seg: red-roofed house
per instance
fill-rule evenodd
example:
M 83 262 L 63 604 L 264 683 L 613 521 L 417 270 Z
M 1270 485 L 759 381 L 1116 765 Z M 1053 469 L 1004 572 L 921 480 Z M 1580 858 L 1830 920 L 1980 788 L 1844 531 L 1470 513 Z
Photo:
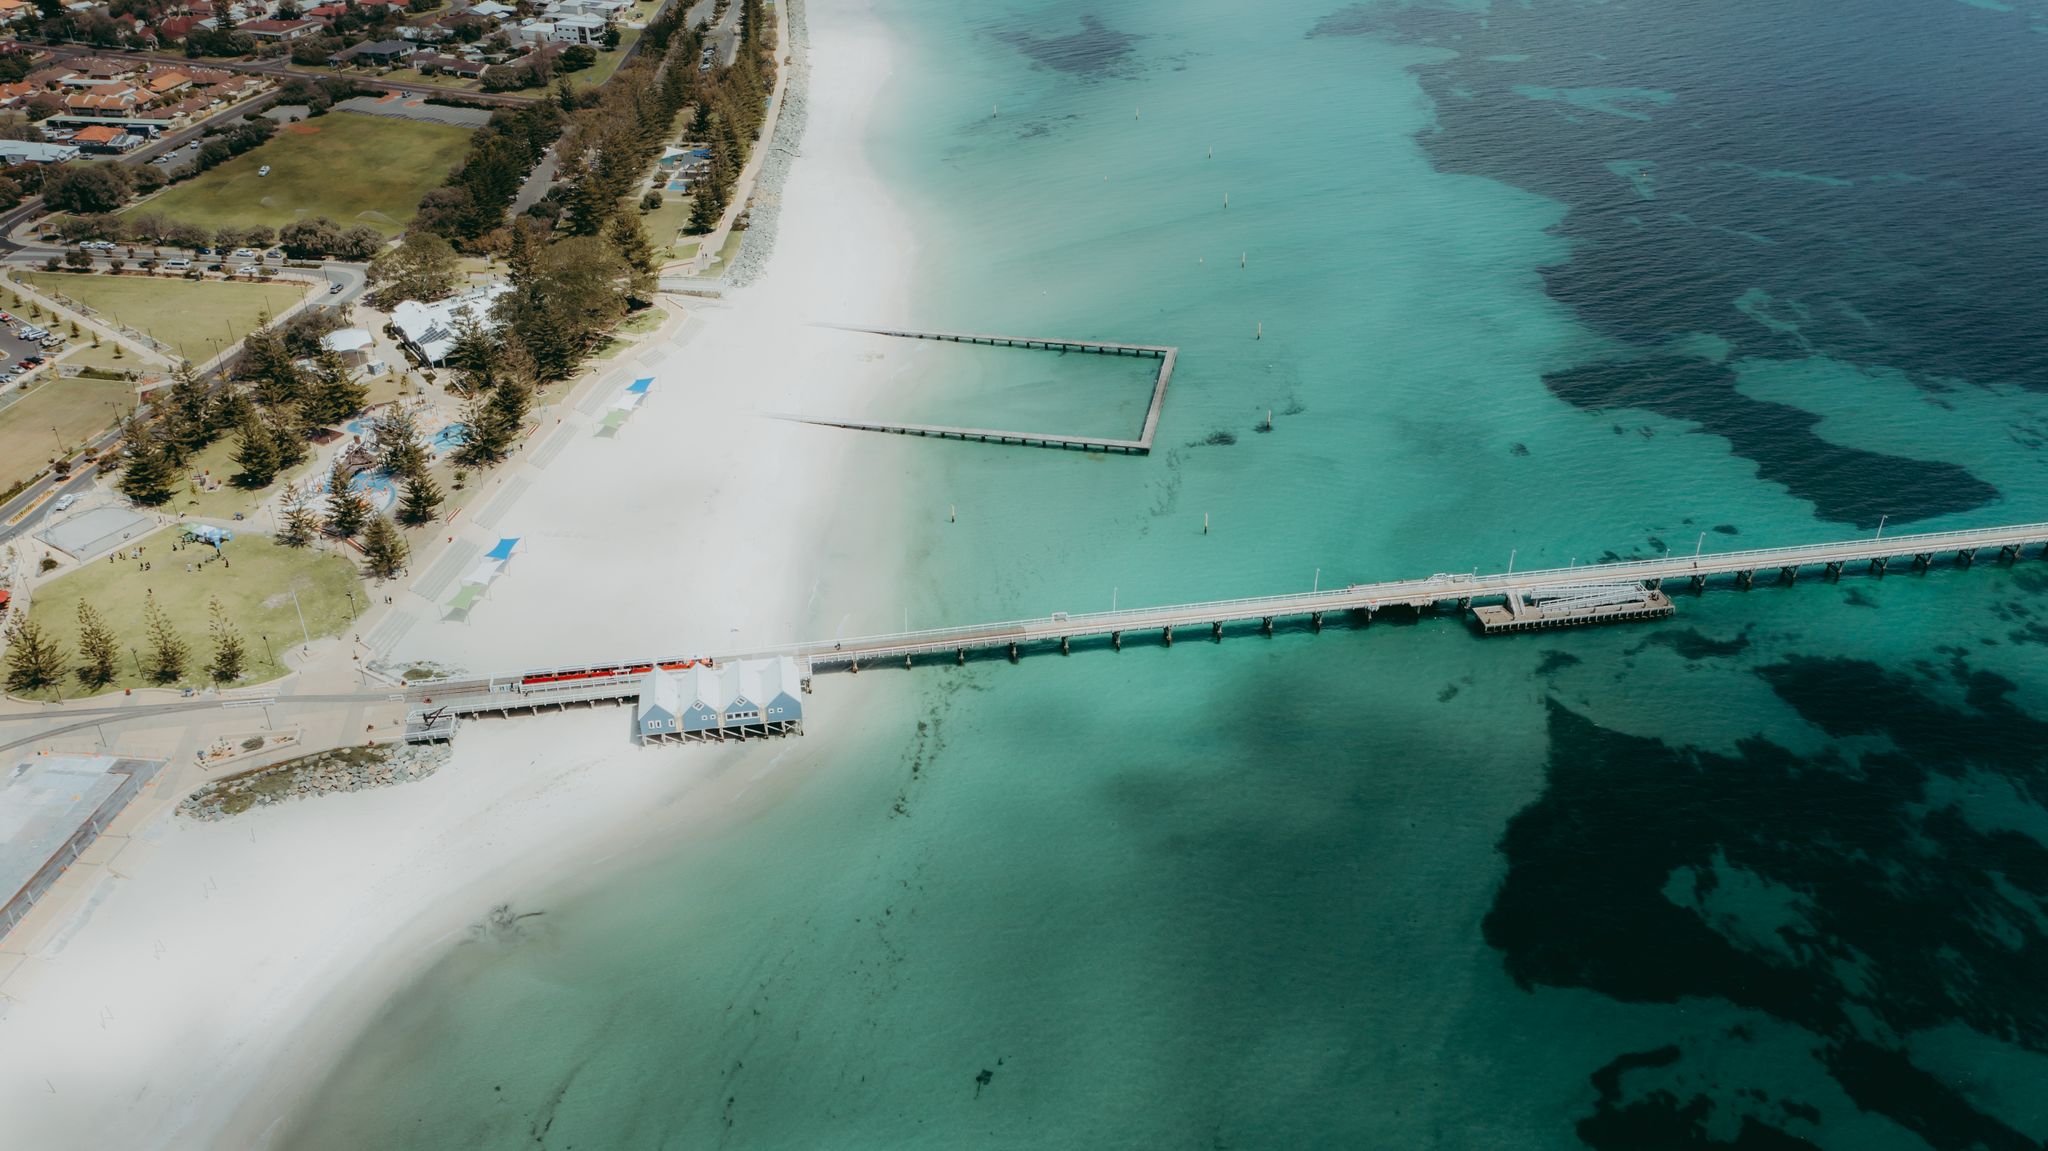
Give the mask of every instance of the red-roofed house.
M 204 17 L 196 15 L 182 15 L 163 20 L 158 26 L 158 34 L 165 42 L 182 42 L 194 27 L 198 26 Z
M 110 117 L 125 117 L 133 111 L 139 102 L 139 94 L 130 88 L 123 88 L 118 90 L 75 92 L 64 96 L 64 104 L 67 112 L 72 115 Z
M 78 130 L 70 142 L 88 151 L 124 153 L 144 143 L 143 137 L 130 134 L 113 125 L 93 125 Z

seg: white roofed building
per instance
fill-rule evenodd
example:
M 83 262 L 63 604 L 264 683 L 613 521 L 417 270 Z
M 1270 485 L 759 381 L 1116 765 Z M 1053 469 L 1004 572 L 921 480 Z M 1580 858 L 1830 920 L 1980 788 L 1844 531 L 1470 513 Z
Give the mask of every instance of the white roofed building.
M 509 284 L 495 283 L 475 288 L 439 302 L 402 301 L 392 309 L 392 320 L 401 331 L 407 345 L 427 363 L 439 365 L 453 348 L 464 322 L 474 322 L 487 331 L 498 326 L 490 311 L 498 297 L 513 291 Z

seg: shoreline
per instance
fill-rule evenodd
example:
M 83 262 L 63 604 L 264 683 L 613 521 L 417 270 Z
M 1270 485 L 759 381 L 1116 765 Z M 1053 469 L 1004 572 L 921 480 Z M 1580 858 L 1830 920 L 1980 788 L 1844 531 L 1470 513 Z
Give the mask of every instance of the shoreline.
M 0 1107 L 23 1146 L 273 1147 L 391 995 L 464 940 L 488 935 L 494 907 L 529 911 L 606 879 L 683 837 L 735 827 L 830 763 L 831 744 L 794 738 L 733 747 L 639 748 L 629 743 L 630 712 L 610 709 L 467 726 L 448 763 L 425 780 L 268 806 L 211 824 L 174 816 L 168 803 L 139 823 L 90 888 L 24 925 L 9 943 L 24 952 L 0 1001 Z M 869 119 L 889 70 L 888 40 L 865 2 L 853 0 L 826 13 L 785 11 L 790 37 L 827 35 L 822 67 L 807 67 L 810 44 L 793 45 L 789 88 L 804 164 L 794 164 L 778 128 L 763 177 L 783 183 L 749 281 L 718 302 L 687 301 L 685 319 L 662 345 L 636 347 L 607 371 L 658 379 L 651 396 L 616 439 L 579 435 L 492 528 L 524 539 L 520 560 L 467 625 L 423 617 L 391 655 L 471 666 L 533 665 L 644 645 L 646 637 L 808 634 L 832 607 L 890 582 L 902 561 L 889 540 L 849 540 L 833 526 L 841 499 L 891 500 L 889 486 L 850 492 L 836 479 L 859 448 L 853 438 L 760 417 L 813 394 L 885 380 L 882 367 L 854 364 L 811 324 L 903 305 L 912 246 L 907 220 L 885 193 L 864 151 Z M 846 682 L 807 701 L 815 731 L 856 728 L 867 686 Z M 857 555 L 821 603 L 816 557 Z M 666 499 L 659 539 L 643 528 L 650 500 Z

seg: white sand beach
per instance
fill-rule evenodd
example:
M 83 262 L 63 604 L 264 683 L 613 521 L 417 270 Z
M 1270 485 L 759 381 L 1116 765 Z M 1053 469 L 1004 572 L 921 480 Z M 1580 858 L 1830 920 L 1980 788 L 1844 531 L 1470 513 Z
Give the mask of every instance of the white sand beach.
M 591 872 L 624 853 L 741 816 L 801 780 L 826 754 L 819 738 L 727 747 L 640 749 L 629 744 L 626 712 L 605 710 L 470 724 L 446 767 L 425 782 L 258 808 L 222 822 L 196 823 L 160 807 L 123 847 L 91 893 L 38 922 L 0 1003 L 0 1121 L 10 1148 L 264 1146 L 379 1004 L 415 971 L 503 904 L 530 908 L 536 892 Z M 830 0 L 810 6 L 809 117 L 799 159 L 783 188 L 775 254 L 760 281 L 694 311 L 675 340 L 621 359 L 620 374 L 657 379 L 646 402 L 614 439 L 578 434 L 485 532 L 523 538 L 518 560 L 469 622 L 443 622 L 424 600 L 394 654 L 483 671 L 797 639 L 820 625 L 813 572 L 837 500 L 854 496 L 837 472 L 850 435 L 763 418 L 880 370 L 850 360 L 818 322 L 899 318 L 911 248 L 909 229 L 863 158 L 864 124 L 890 66 L 885 36 L 861 0 Z M 847 719 L 864 684 L 840 681 L 811 700 L 812 730 Z M 840 581 L 890 579 L 886 548 L 876 547 L 874 568 Z

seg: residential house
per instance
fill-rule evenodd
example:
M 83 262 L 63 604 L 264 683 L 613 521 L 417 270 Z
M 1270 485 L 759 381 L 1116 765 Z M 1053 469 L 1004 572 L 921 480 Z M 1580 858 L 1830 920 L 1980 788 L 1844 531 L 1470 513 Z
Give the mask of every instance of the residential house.
M 289 42 L 324 32 L 325 26 L 320 20 L 301 18 L 292 20 L 265 19 L 253 21 L 240 25 L 237 30 L 257 40 L 273 42 Z
M 608 27 L 607 21 L 600 16 L 586 15 L 566 15 L 555 20 L 549 39 L 556 43 L 597 45 L 602 43 Z
M 116 118 L 126 117 L 135 111 L 141 101 L 140 95 L 132 88 L 123 87 L 116 90 L 75 92 L 65 95 L 63 102 L 66 113 L 73 116 L 86 116 Z
M 141 70 L 140 64 L 125 60 L 89 56 L 74 58 L 63 65 L 71 75 L 99 80 L 111 80 L 123 78 L 133 75 Z
M 35 7 L 24 0 L 0 0 L 0 24 L 10 24 L 33 11 Z
M 191 87 L 193 82 L 191 76 L 179 71 L 166 71 L 153 74 L 145 81 L 145 88 L 152 97 L 161 99 Z
M 410 58 L 410 65 L 425 74 L 445 73 L 472 79 L 480 77 L 488 66 L 478 61 L 426 52 L 422 52 Z
M 403 40 L 384 40 L 357 44 L 332 54 L 328 57 L 330 64 L 373 66 L 391 65 L 408 58 L 420 50 L 415 45 Z

